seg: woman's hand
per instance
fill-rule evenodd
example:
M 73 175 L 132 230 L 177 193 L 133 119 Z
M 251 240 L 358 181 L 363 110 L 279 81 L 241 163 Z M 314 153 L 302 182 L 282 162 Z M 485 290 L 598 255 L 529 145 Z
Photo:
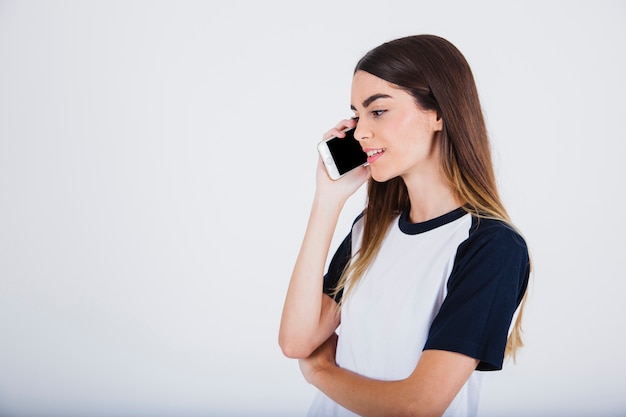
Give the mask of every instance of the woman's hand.
M 299 365 L 302 373 L 306 381 L 311 384 L 315 385 L 315 376 L 321 371 L 336 366 L 335 357 L 338 338 L 337 334 L 333 332 L 331 336 L 308 357 L 304 359 L 299 359 Z
M 323 161 L 319 157 L 316 176 L 317 192 L 325 195 L 339 198 L 345 200 L 359 189 L 370 177 L 370 167 L 359 167 L 348 173 L 338 180 L 332 180 L 328 175 L 324 166 Z M 346 136 L 344 130 L 355 127 L 357 122 L 352 119 L 345 119 L 338 123 L 335 127 L 324 134 L 323 141 L 335 136 L 343 139 Z

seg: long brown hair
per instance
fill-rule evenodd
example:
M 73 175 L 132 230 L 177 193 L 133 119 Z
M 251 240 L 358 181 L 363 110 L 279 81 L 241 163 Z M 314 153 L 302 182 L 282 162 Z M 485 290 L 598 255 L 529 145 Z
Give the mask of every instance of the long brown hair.
M 417 35 L 397 39 L 383 44 L 369 51 L 357 64 L 354 72 L 364 71 L 395 85 L 411 94 L 423 109 L 436 111 L 443 120 L 443 128 L 439 137 L 442 166 L 444 176 L 467 211 L 480 218 L 490 218 L 500 220 L 514 228 L 509 216 L 500 199 L 494 174 L 489 140 L 476 86 L 471 69 L 465 58 L 455 46 L 443 38 L 432 35 Z M 359 253 L 355 255 L 343 274 L 336 289 L 336 294 L 345 289 L 343 297 L 348 297 L 350 291 L 362 276 L 375 257 L 383 241 L 390 224 L 399 213 L 409 208 L 410 203 L 406 187 L 400 176 L 385 182 L 377 182 L 370 178 L 367 189 L 367 203 L 364 214 L 363 240 Z M 526 298 L 525 294 L 507 343 L 506 354 L 514 357 L 517 349 L 523 345 L 521 338 L 521 315 Z

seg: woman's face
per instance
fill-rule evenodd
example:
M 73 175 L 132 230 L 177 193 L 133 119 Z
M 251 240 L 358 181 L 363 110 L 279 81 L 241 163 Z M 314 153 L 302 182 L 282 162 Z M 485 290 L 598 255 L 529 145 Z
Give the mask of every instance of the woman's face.
M 355 134 L 363 149 L 367 153 L 372 176 L 377 181 L 382 182 L 400 176 L 406 181 L 412 176 L 427 175 L 433 169 L 439 169 L 439 153 L 436 143 L 436 133 L 442 129 L 442 122 L 435 111 L 422 109 L 411 95 L 397 86 L 364 71 L 357 71 L 354 76 L 352 85 L 351 106 L 358 121 Z

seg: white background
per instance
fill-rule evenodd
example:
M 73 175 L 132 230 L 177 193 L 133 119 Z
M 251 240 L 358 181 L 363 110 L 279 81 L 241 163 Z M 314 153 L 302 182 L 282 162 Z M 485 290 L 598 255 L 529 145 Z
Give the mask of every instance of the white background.
M 516 362 L 487 375 L 482 416 L 626 416 L 625 289 L 626 228 L 623 217 L 626 144 L 626 1 L 425 2 L 415 1 L 175 1 L 0 1 L 0 415 L 4 417 L 35 416 L 303 416 L 315 391 L 302 380 L 296 362 L 282 357 L 276 340 L 284 294 L 305 226 L 312 194 L 317 140 L 340 119 L 348 116 L 352 67 L 365 51 L 395 37 L 430 32 L 449 39 L 463 52 L 473 68 L 490 131 L 501 192 L 512 217 L 525 234 L 536 266 L 525 322 L 526 346 Z M 362 192 L 346 207 L 335 242 L 346 233 L 362 202 Z

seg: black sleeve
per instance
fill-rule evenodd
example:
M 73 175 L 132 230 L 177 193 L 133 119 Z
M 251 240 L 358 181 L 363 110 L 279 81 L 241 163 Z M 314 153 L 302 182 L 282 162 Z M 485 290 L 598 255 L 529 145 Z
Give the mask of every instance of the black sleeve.
M 332 258 L 327 271 L 324 276 L 323 291 L 326 294 L 332 297 L 332 294 L 337 285 L 340 278 L 351 257 L 352 233 L 350 232 L 344 239 L 339 246 Z M 334 297 L 335 301 L 339 302 L 343 294 L 343 289 Z
M 502 223 L 482 219 L 479 225 L 466 241 L 459 246 L 447 287 L 448 291 L 442 305 L 431 326 L 425 348 L 458 352 L 480 360 L 477 370 L 498 370 L 502 368 L 507 338 L 512 319 L 527 287 L 530 268 L 527 247 L 521 236 Z

